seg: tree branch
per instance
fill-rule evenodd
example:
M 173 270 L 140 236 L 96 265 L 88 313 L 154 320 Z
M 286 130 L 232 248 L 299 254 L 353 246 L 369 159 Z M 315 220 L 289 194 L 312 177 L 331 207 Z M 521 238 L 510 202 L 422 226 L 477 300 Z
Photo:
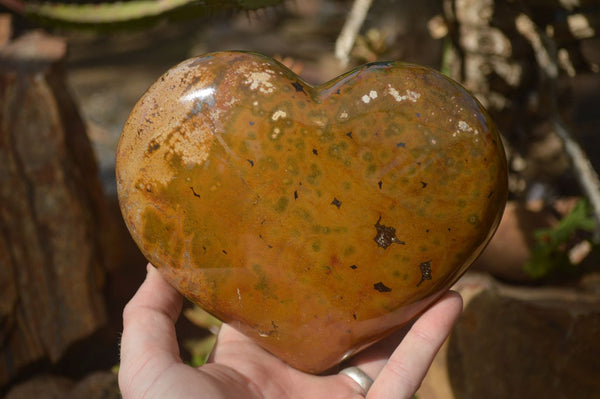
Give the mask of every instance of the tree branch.
M 600 181 L 597 174 L 585 152 L 577 141 L 573 137 L 560 115 L 557 99 L 558 59 L 558 51 L 553 40 L 546 35 L 542 30 L 538 29 L 534 22 L 522 13 L 517 17 L 516 24 L 518 30 L 530 43 L 534 51 L 537 63 L 545 79 L 544 91 L 550 103 L 550 120 L 555 132 L 562 141 L 566 153 L 569 157 L 580 187 L 590 202 L 596 224 L 594 238 L 594 243 L 600 243 Z
M 349 55 L 354 44 L 356 37 L 362 26 L 372 3 L 372 0 L 355 0 L 336 42 L 335 49 L 335 55 L 345 67 L 349 61 Z

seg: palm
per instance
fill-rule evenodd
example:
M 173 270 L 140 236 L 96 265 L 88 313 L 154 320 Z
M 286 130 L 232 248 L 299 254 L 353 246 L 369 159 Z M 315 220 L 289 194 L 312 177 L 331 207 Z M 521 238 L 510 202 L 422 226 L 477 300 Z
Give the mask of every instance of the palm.
M 259 398 L 263 399 L 276 398 L 359 398 L 364 396 L 360 387 L 346 375 L 313 376 L 294 369 L 270 354 L 228 325 L 223 326 L 212 354 L 207 364 L 199 368 L 190 367 L 180 361 L 174 323 L 181 309 L 181 296 L 163 280 L 153 267 L 149 267 L 148 277 L 136 295 L 124 310 L 124 330 L 121 350 L 122 358 L 119 382 L 124 399 L 151 398 Z M 425 374 L 430 363 L 459 314 L 461 307 L 461 301 L 457 294 L 449 294 L 422 316 L 409 331 L 402 331 L 370 348 L 353 359 L 352 364 L 358 366 L 373 378 L 377 377 L 367 398 L 411 398 Z

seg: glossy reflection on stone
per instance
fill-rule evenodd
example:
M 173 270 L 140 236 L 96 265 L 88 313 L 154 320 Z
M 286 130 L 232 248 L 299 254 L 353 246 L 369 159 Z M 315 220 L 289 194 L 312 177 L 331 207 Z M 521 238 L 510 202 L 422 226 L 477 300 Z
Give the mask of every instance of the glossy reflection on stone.
M 368 64 L 320 86 L 312 87 L 274 60 L 252 53 L 224 51 L 189 60 L 172 68 L 145 93 L 132 112 L 123 131 L 117 155 L 117 181 L 122 213 L 132 235 L 145 255 L 182 294 L 236 328 L 294 367 L 314 373 L 323 371 L 403 325 L 429 305 L 460 276 L 482 250 L 498 224 L 507 194 L 506 162 L 499 137 L 486 112 L 465 89 L 442 75 L 424 67 L 397 63 Z

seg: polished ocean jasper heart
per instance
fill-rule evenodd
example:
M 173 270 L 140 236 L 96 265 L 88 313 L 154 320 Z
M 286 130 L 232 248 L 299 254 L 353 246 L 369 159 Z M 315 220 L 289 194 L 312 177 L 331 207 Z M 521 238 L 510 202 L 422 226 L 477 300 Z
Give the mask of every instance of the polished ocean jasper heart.
M 184 296 L 256 341 L 267 350 L 298 369 L 313 373 L 324 371 L 408 322 L 448 289 L 480 253 L 499 223 L 507 194 L 506 160 L 498 134 L 482 106 L 461 86 L 429 68 L 399 63 L 374 63 L 363 66 L 320 86 L 312 87 L 276 61 L 254 53 L 222 52 L 188 60 L 167 71 L 141 98 L 126 123 L 117 153 L 117 178 L 119 198 L 126 225 L 144 254 Z

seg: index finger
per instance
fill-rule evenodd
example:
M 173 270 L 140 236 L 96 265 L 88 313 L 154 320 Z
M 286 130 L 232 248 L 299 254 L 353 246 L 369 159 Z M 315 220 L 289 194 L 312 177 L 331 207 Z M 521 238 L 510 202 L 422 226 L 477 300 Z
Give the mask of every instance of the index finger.
M 426 374 L 435 356 L 445 340 L 450 333 L 462 310 L 462 297 L 456 292 L 451 291 L 447 293 L 416 320 L 385 364 L 368 393 L 367 398 L 412 398 Z

